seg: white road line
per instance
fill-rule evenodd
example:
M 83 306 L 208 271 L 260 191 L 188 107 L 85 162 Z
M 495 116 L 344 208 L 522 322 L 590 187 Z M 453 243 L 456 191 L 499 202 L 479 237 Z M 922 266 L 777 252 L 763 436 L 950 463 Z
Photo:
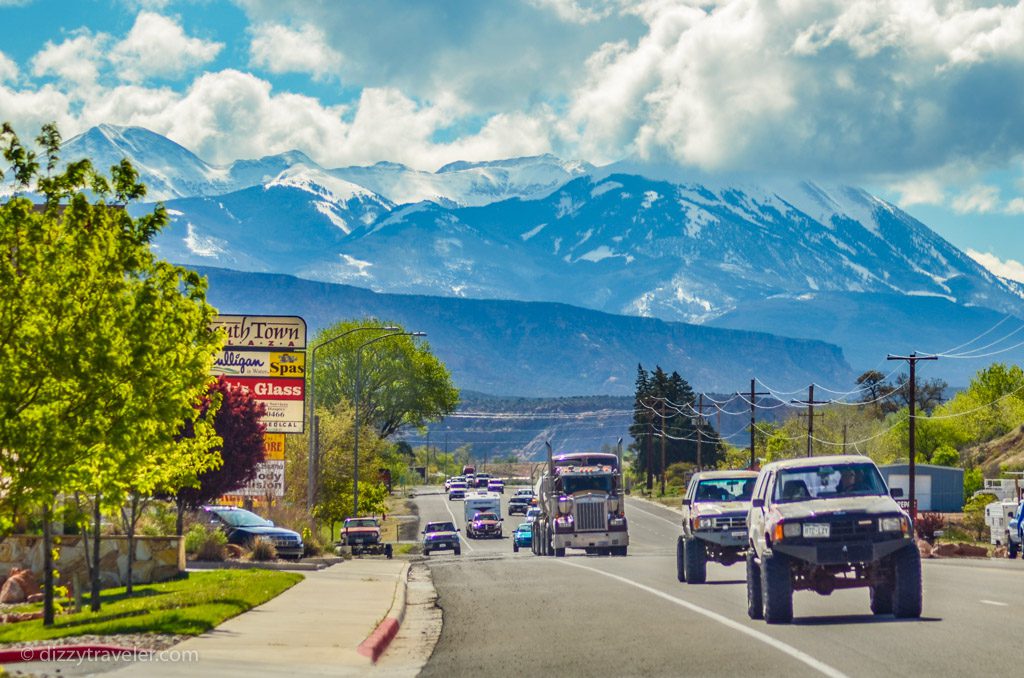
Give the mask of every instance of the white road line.
M 642 509 L 638 508 L 635 503 L 629 502 L 627 505 L 632 509 L 648 515 L 663 521 L 681 529 L 682 527 L 681 523 L 670 520 L 663 517 Z
M 845 674 L 796 648 L 759 631 L 755 630 L 715 612 L 629 579 L 594 568 L 559 559 L 554 559 L 555 563 L 586 570 L 633 586 L 706 617 L 723 625 L 753 638 L 783 653 L 832 678 L 847 678 Z
M 997 606 L 1008 606 L 1008 604 L 1003 602 L 981 599 L 979 602 L 990 605 Z
M 450 501 L 445 496 L 442 500 L 444 503 L 444 505 L 453 519 L 453 523 L 458 527 L 458 522 L 455 515 L 451 510 L 449 505 Z M 471 551 L 475 550 L 469 542 L 467 538 L 459 532 L 460 536 L 460 541 Z

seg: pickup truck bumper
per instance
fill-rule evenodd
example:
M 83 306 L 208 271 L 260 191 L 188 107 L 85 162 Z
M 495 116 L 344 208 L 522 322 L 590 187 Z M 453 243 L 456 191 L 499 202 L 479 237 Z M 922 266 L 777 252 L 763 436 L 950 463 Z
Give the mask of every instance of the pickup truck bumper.
M 699 530 L 692 533 L 692 537 L 727 548 L 745 548 L 749 542 L 749 538 L 746 530 L 726 531 Z
M 900 538 L 875 541 L 855 541 L 808 543 L 793 543 L 777 542 L 772 545 L 772 550 L 815 565 L 840 565 L 854 563 L 869 563 L 876 562 L 915 542 L 909 538 Z

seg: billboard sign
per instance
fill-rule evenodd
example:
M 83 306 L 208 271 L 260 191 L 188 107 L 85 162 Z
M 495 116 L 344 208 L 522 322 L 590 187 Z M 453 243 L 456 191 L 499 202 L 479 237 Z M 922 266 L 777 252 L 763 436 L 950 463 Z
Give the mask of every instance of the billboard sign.
M 296 316 L 258 316 L 236 315 L 218 315 L 211 326 L 224 329 L 228 336 L 225 348 L 246 349 L 256 348 L 301 350 L 306 348 L 306 325 L 303 318 Z
M 232 494 L 247 497 L 282 497 L 284 493 L 284 482 L 285 464 L 284 460 L 270 460 L 257 465 L 257 472 L 255 478 L 242 488 L 232 492 Z
M 305 378 L 305 353 L 298 351 L 235 350 L 226 348 L 217 355 L 211 373 L 215 375 L 257 377 Z

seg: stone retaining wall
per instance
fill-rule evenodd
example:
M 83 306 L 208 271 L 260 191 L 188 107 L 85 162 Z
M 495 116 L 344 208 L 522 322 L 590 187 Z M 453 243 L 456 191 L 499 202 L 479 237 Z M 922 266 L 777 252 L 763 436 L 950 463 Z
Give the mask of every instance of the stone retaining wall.
M 184 540 L 176 536 L 166 537 L 135 537 L 135 559 L 133 563 L 133 583 L 149 583 L 167 580 L 176 576 L 185 570 Z M 43 561 L 42 536 L 28 535 L 12 535 L 0 541 L 0 581 L 5 580 L 13 568 L 28 568 L 40 583 L 43 578 Z M 122 586 L 127 583 L 128 541 L 124 536 L 102 537 L 100 548 L 100 577 L 103 588 Z M 70 587 L 76 574 L 83 587 L 89 586 L 85 554 L 85 540 L 79 536 L 60 536 L 60 553 L 56 566 L 59 572 L 59 584 Z

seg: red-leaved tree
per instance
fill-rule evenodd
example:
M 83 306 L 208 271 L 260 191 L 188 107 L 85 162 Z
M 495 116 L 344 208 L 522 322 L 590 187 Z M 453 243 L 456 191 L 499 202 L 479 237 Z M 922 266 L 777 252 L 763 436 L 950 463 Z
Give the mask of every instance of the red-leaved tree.
M 179 512 L 178 533 L 182 533 L 182 515 L 185 510 L 194 509 L 242 487 L 255 477 L 258 464 L 264 461 L 264 426 L 260 420 L 265 410 L 264 405 L 255 400 L 249 392 L 240 387 L 233 387 L 222 375 L 210 388 L 210 395 L 220 394 L 222 402 L 214 417 L 214 429 L 223 441 L 220 451 L 224 463 L 218 469 L 198 475 L 198 487 L 185 487 L 180 489 L 176 497 Z M 202 417 L 206 416 L 210 402 L 209 398 L 204 401 Z

